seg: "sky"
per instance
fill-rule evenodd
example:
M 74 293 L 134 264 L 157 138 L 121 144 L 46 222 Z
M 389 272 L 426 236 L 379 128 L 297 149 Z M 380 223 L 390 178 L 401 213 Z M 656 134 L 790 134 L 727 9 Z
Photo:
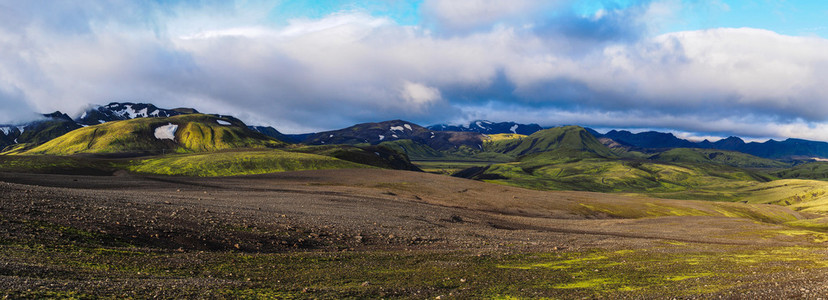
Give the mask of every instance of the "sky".
M 300 1 L 292 0 L 208 0 L 102 1 L 0 0 L 0 123 L 24 122 L 40 113 L 58 110 L 76 116 L 89 106 L 118 102 L 148 102 L 164 108 L 193 107 L 203 112 L 233 114 L 251 125 L 268 125 L 288 134 L 343 128 L 357 123 L 401 119 L 424 125 L 440 123 L 456 124 L 478 119 L 535 123 L 545 126 L 573 124 L 596 128 L 670 131 L 689 138 L 740 136 L 751 140 L 795 138 L 828 141 L 828 23 L 828 1 L 743 0 L 616 0 L 594 1 L 548 0 L 421 0 Z

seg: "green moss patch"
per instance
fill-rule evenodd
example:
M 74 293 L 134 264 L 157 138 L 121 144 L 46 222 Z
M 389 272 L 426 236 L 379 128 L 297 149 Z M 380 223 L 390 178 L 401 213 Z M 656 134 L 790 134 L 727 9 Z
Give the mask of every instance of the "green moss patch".
M 368 168 L 368 166 L 350 162 L 330 157 L 312 154 L 290 152 L 272 149 L 268 150 L 236 151 L 195 154 L 186 154 L 170 155 L 133 161 L 127 168 L 130 172 L 149 174 L 195 176 L 226 176 L 260 174 L 289 171 L 327 169 L 352 168 Z

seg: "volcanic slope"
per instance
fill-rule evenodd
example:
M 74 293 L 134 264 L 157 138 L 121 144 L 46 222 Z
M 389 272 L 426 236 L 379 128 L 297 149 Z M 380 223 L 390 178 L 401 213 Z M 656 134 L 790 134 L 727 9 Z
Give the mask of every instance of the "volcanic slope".
M 166 118 L 142 118 L 110 122 L 78 129 L 22 153 L 27 154 L 39 154 L 66 155 L 82 153 L 155 153 L 183 152 L 198 152 L 240 148 L 269 148 L 286 146 L 285 142 L 279 141 L 248 129 L 245 124 L 235 118 L 201 114 L 187 114 Z
M 69 116 L 59 112 L 55 112 L 50 114 L 44 114 L 44 119 L 24 124 L 13 126 L 8 125 L 0 126 L 0 149 L 7 147 L 13 148 L 16 147 L 24 147 L 43 143 L 76 129 L 81 127 L 81 125 L 76 124 Z
M 375 123 L 365 123 L 338 130 L 317 133 L 310 136 L 302 142 L 310 145 L 349 144 L 376 144 L 387 141 L 404 140 L 408 139 L 428 146 L 438 151 L 453 150 L 463 147 L 478 149 L 482 148 L 483 135 L 475 132 L 452 132 L 432 131 L 410 122 L 398 120 Z

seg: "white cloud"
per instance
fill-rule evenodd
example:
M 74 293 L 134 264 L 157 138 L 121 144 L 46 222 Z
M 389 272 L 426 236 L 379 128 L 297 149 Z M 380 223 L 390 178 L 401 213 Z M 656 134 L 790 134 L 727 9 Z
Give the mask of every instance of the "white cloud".
M 411 108 L 421 110 L 425 107 L 430 105 L 437 101 L 441 100 L 442 97 L 439 90 L 435 88 L 424 85 L 420 83 L 416 83 L 405 81 L 401 92 L 401 96 Z
M 0 103 L 45 112 L 57 110 L 73 113 L 86 104 L 116 101 L 149 101 L 165 107 L 190 106 L 203 111 L 234 114 L 254 124 L 268 124 L 289 132 L 338 128 L 358 122 L 403 118 L 421 122 L 452 121 L 466 117 L 527 122 L 649 128 L 665 128 L 722 135 L 730 133 L 759 137 L 795 137 L 827 140 L 828 96 L 828 41 L 820 38 L 794 37 L 751 28 L 728 28 L 586 42 L 577 36 L 544 33 L 532 26 L 538 16 L 517 20 L 544 6 L 539 1 L 447 1 L 423 3 L 433 18 L 443 18 L 460 31 L 445 35 L 434 32 L 434 28 L 396 25 L 391 19 L 359 13 L 338 13 L 318 20 L 296 19 L 281 27 L 254 21 L 264 15 L 239 13 L 235 6 L 213 25 L 206 21 L 221 13 L 183 10 L 173 14 L 160 14 L 143 26 L 139 20 L 121 24 L 112 16 L 90 22 L 86 16 L 79 19 L 88 30 L 70 35 L 40 21 L 20 22 L 21 26 L 0 22 Z M 640 11 L 626 19 L 667 18 L 675 11 L 676 1 L 657 1 L 633 8 Z M 600 17 L 604 21 L 624 14 L 610 10 Z M 595 20 L 576 20 L 589 31 Z M 13 110 L 0 107 L 0 118 L 12 115 Z M 25 13 L 14 18 L 25 20 Z
M 492 25 L 502 21 L 527 20 L 533 20 L 540 17 L 541 12 L 557 7 L 563 1 L 525 0 L 512 0 L 508 1 L 494 0 L 453 0 L 449 1 L 437 0 L 426 0 L 422 5 L 425 18 L 445 29 L 456 31 L 465 32 L 476 29 L 490 29 Z

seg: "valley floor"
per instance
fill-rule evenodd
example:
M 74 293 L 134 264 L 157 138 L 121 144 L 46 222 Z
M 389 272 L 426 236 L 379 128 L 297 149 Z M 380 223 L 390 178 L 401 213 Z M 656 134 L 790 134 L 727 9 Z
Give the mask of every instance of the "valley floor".
M 802 220 L 819 217 L 772 205 L 657 199 L 585 192 L 543 192 L 424 173 L 373 169 L 308 171 L 222 178 L 142 176 L 85 176 L 0 173 L 0 295 L 16 298 L 68 297 L 73 298 L 418 298 L 668 298 L 715 298 L 720 296 L 751 299 L 818 298 L 828 294 L 828 234 L 790 225 Z

